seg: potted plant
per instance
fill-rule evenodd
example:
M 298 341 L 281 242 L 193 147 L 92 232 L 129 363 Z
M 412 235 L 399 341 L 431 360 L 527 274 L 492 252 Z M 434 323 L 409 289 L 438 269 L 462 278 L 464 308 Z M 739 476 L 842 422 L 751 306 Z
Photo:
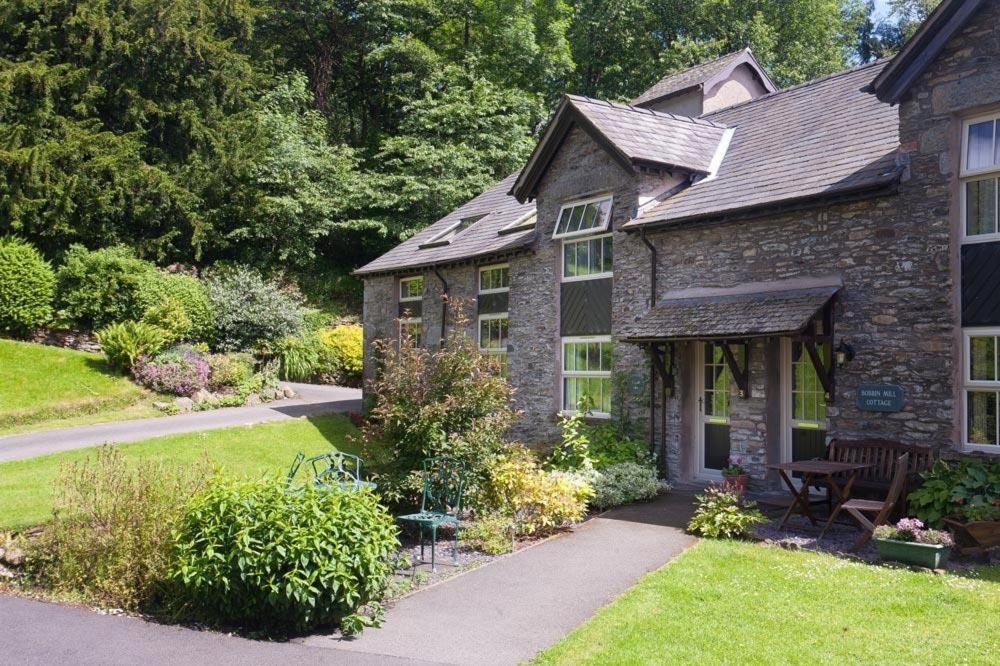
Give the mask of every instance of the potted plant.
M 742 465 L 742 457 L 738 455 L 732 455 L 727 459 L 727 464 L 721 471 L 725 485 L 731 488 L 741 495 L 747 485 L 749 476 L 746 470 Z
M 884 559 L 935 569 L 942 568 L 946 563 L 954 543 L 951 535 L 947 532 L 925 528 L 923 522 L 915 518 L 903 518 L 895 526 L 887 525 L 878 526 L 874 531 L 873 537 L 880 556 Z
M 965 506 L 953 515 L 944 518 L 944 523 L 949 526 L 956 535 L 960 535 L 980 549 L 989 549 L 1000 545 L 1000 500 L 995 499 L 994 503 Z
M 961 539 L 959 541 L 982 550 L 1000 545 L 1000 460 L 988 461 L 967 458 L 956 461 L 937 461 L 929 472 L 922 474 L 923 482 L 921 487 L 908 496 L 910 511 L 934 528 L 945 524 Z

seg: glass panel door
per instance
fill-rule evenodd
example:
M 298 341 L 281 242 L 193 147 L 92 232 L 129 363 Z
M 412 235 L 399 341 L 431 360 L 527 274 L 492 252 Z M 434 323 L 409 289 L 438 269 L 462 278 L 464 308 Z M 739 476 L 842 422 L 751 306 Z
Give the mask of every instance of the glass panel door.
M 790 341 L 789 348 L 791 353 L 790 366 L 791 371 L 790 384 L 790 450 L 786 450 L 785 455 L 786 460 L 804 460 L 818 458 L 825 459 L 827 454 L 826 439 L 827 429 L 825 392 L 809 356 L 801 342 Z M 816 345 L 821 358 L 826 358 L 826 345 Z
M 712 473 L 719 472 L 727 463 L 730 453 L 730 408 L 732 377 L 724 359 L 722 348 L 713 343 L 704 343 L 702 347 L 701 384 L 701 395 L 699 399 L 699 412 L 701 419 L 701 450 L 699 454 L 699 471 Z

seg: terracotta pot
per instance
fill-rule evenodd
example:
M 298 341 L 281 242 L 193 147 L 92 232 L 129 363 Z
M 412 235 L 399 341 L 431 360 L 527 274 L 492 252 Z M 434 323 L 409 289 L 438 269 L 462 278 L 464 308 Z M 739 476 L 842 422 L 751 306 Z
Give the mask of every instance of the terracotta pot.
M 738 494 L 742 495 L 746 488 L 749 478 L 749 474 L 731 475 L 723 474 L 723 477 L 725 484 L 733 488 Z

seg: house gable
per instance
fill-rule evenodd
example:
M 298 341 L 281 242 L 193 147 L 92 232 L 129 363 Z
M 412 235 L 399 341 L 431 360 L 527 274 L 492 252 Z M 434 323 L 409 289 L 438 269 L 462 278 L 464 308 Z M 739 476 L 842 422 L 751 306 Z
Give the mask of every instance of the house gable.
M 926 20 L 915 35 L 907 42 L 903 48 L 864 90 L 875 94 L 880 100 L 892 104 L 898 104 L 908 91 L 935 60 L 948 43 L 968 22 L 984 4 L 991 4 L 982 0 L 944 0 Z

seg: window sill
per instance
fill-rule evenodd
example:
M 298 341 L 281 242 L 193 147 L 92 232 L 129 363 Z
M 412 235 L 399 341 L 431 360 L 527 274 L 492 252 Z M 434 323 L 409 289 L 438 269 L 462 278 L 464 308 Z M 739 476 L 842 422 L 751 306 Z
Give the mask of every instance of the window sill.
M 975 444 L 965 443 L 962 447 L 962 452 L 969 453 L 985 453 L 995 455 L 1000 455 L 1000 445 L 993 445 Z

